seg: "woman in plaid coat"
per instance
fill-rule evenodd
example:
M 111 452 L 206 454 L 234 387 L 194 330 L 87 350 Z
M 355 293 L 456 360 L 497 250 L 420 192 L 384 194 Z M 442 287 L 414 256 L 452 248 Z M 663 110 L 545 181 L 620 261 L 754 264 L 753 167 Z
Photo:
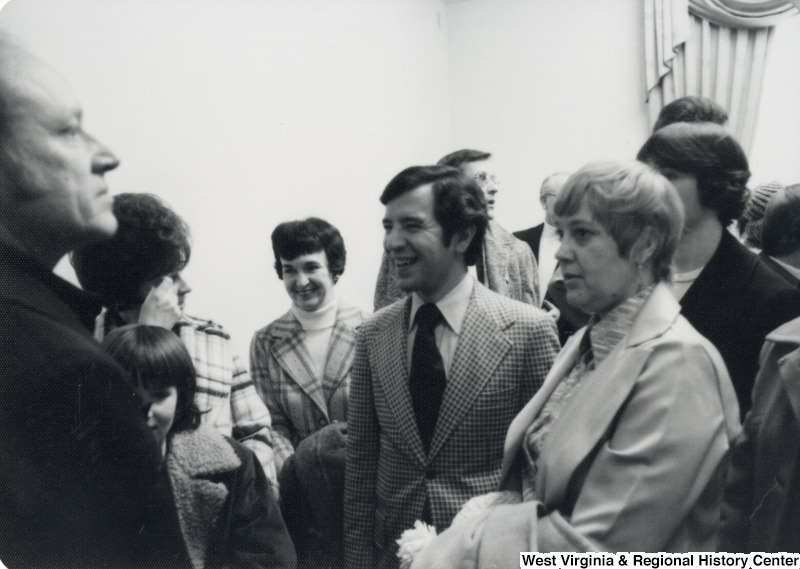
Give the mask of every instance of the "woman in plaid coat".
M 278 224 L 272 235 L 275 268 L 293 303 L 287 313 L 255 333 L 251 343 L 250 360 L 253 380 L 272 417 L 276 468 L 278 472 L 300 441 L 330 423 L 346 421 L 350 374 L 354 354 L 356 330 L 364 318 L 360 309 L 345 304 L 337 298 L 334 286 L 345 267 L 346 252 L 343 240 L 338 230 L 323 219 L 309 219 Z

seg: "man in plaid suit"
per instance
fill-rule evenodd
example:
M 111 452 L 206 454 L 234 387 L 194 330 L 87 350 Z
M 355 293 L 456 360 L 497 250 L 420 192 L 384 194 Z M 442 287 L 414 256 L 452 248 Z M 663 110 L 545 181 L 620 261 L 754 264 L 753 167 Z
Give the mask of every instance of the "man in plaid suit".
M 466 268 L 477 260 L 487 223 L 486 200 L 476 183 L 451 166 L 410 167 L 396 176 L 385 189 L 380 200 L 386 206 L 384 246 L 402 289 L 411 294 L 376 313 L 360 327 L 351 382 L 344 509 L 346 565 L 354 569 L 397 566 L 395 540 L 419 518 L 443 531 L 468 498 L 497 489 L 506 430 L 513 418 L 541 385 L 560 347 L 552 318 L 537 308 L 496 294 L 474 280 Z M 418 335 L 432 332 L 435 338 L 436 368 L 443 371 L 444 388 L 434 409 L 433 428 L 424 410 L 433 391 L 425 391 L 420 404 Z M 441 316 L 434 329 L 416 320 L 417 313 L 432 311 Z

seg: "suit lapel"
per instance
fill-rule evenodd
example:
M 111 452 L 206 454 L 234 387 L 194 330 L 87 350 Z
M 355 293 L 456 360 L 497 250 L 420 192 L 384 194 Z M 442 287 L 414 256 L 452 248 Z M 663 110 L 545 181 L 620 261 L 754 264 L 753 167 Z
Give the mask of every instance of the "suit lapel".
M 356 334 L 357 328 L 361 321 L 361 315 L 359 309 L 340 306 L 329 344 L 322 384 L 325 402 L 328 402 L 350 371 L 354 355 Z
M 315 404 L 326 417 L 328 416 L 324 395 L 314 373 L 314 365 L 304 343 L 305 333 L 296 318 L 289 312 L 280 319 L 280 324 L 276 326 L 275 337 L 270 346 L 270 351 L 277 362 L 287 375 L 289 379 L 298 385 Z M 281 332 L 278 337 L 278 328 Z
M 467 309 L 451 367 L 448 376 L 448 380 L 430 448 L 429 460 L 433 458 L 443 445 L 453 430 L 472 406 L 475 400 L 494 375 L 494 371 L 511 348 L 511 343 L 501 331 L 514 322 L 498 322 L 491 318 L 485 304 L 486 290 L 476 283 Z
M 409 326 L 408 317 L 410 309 L 411 297 L 407 296 L 403 302 L 396 303 L 389 308 L 381 328 L 375 336 L 375 350 L 370 354 L 372 366 L 374 370 L 373 382 L 379 385 L 384 394 L 389 410 L 397 423 L 397 430 L 387 430 L 388 434 L 394 438 L 394 443 L 401 448 L 405 448 L 408 456 L 415 458 L 423 468 L 426 464 L 426 457 L 423 444 L 419 432 L 411 401 L 407 355 L 407 342 Z
M 766 341 L 781 345 L 788 345 L 790 350 L 777 360 L 777 364 L 780 377 L 795 418 L 796 423 L 800 428 L 800 318 L 785 323 L 771 332 L 766 337 Z
M 565 492 L 572 474 L 583 460 L 607 434 L 616 415 L 634 386 L 649 355 L 649 350 L 628 348 L 620 343 L 588 377 L 584 378 L 579 390 L 569 402 L 552 428 L 544 446 L 560 450 L 548 454 L 556 460 L 542 460 L 537 482 L 537 493 L 545 498 L 546 503 L 557 503 Z
M 720 326 L 719 314 L 727 315 L 726 322 L 734 321 L 741 309 L 731 310 L 731 307 L 742 307 L 742 292 L 749 282 L 758 259 L 756 255 L 748 255 L 749 251 L 740 244 L 735 239 L 727 230 L 723 230 L 723 234 L 718 247 L 711 259 L 680 301 L 681 312 L 701 334 L 709 338 L 717 337 L 725 328 L 724 324 Z M 706 323 L 713 323 L 717 329 L 713 330 L 706 329 Z
M 800 374 L 800 349 L 796 349 L 779 360 L 780 373 L 794 416 L 796 426 L 800 426 Z

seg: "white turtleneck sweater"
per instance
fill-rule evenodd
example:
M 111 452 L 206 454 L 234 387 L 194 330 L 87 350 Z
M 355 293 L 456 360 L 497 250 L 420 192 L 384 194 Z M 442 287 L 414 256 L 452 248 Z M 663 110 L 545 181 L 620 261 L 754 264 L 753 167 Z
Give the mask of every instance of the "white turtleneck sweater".
M 313 312 L 305 311 L 292 304 L 291 309 L 305 333 L 304 344 L 310 355 L 315 368 L 315 378 L 323 380 L 328 348 L 335 323 L 338 306 L 338 300 L 335 293 L 326 305 Z

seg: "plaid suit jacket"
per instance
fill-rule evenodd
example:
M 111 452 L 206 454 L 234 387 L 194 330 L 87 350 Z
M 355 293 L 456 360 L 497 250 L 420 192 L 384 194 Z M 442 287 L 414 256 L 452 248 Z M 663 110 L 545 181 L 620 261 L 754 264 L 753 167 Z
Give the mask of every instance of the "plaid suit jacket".
M 329 346 L 323 382 L 316 379 L 311 357 L 304 345 L 305 333 L 296 317 L 290 311 L 255 333 L 251 342 L 250 357 L 252 375 L 256 388 L 271 413 L 276 467 L 279 472 L 284 462 L 294 451 L 296 445 L 305 438 L 331 422 L 347 420 L 347 403 L 350 381 L 350 372 L 354 356 L 356 332 L 364 317 L 360 309 L 340 303 Z
M 538 308 L 503 297 L 476 282 L 456 349 L 429 454 L 425 454 L 411 403 L 407 364 L 407 337 L 409 326 L 410 296 L 378 312 L 361 326 L 357 342 L 350 397 L 344 510 L 346 566 L 355 568 L 397 565 L 395 540 L 406 530 L 422 515 L 426 496 L 430 501 L 433 521 L 438 530 L 446 529 L 463 503 L 473 496 L 495 490 L 499 483 L 505 433 L 512 420 L 541 385 L 560 347 L 553 319 Z

